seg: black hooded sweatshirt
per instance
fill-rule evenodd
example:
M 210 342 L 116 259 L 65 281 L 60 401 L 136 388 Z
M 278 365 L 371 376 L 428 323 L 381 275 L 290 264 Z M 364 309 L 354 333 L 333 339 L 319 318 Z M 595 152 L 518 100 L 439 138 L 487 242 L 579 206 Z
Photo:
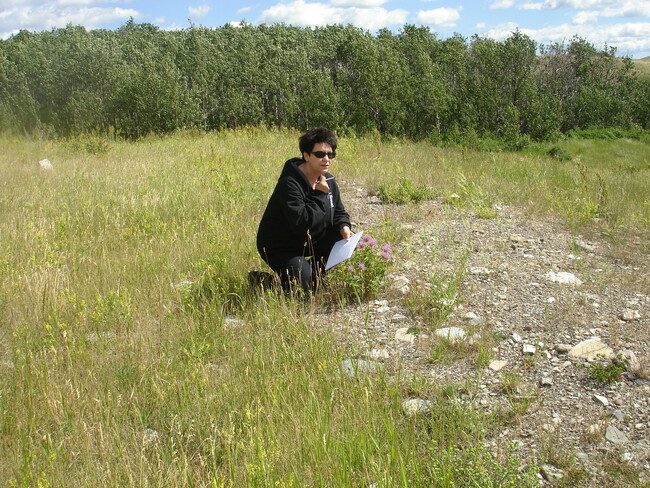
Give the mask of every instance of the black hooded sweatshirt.
M 327 182 L 331 190 L 327 193 L 312 189 L 311 184 L 298 166 L 305 161 L 301 158 L 293 158 L 286 162 L 260 222 L 257 237 L 257 248 L 263 259 L 268 262 L 268 257 L 281 253 L 292 253 L 305 256 L 313 255 L 313 248 L 320 240 L 333 233 L 337 235 L 344 226 L 351 226 L 349 217 L 341 201 L 339 187 L 334 179 Z M 332 176 L 327 172 L 324 177 L 328 178 Z

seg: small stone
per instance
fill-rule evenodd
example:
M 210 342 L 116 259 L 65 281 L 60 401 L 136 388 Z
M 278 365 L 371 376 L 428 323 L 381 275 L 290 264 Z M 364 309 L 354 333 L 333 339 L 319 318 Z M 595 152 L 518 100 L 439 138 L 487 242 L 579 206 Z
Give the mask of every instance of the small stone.
M 517 333 L 513 333 L 512 336 L 512 340 L 513 338 L 514 342 L 518 343 L 522 342 L 522 337 Z
M 354 358 L 341 361 L 340 366 L 341 371 L 350 378 L 358 377 L 360 374 L 380 372 L 383 368 L 382 364 L 376 361 L 372 361 L 361 359 Z
M 509 240 L 512 242 L 519 243 L 523 242 L 524 239 L 523 238 L 520 234 L 512 234 L 511 236 L 510 234 Z
M 413 398 L 405 400 L 402 404 L 403 409 L 407 414 L 412 416 L 418 414 L 425 414 L 430 412 L 430 403 L 429 401 L 417 398 Z
M 372 349 L 369 354 L 369 356 L 373 359 L 385 359 L 389 358 L 390 354 L 387 350 L 382 348 L 377 348 L 379 349 Z
M 548 481 L 558 480 L 562 479 L 564 474 L 563 470 L 559 468 L 549 464 L 545 464 L 539 469 L 544 479 Z
M 228 316 L 224 318 L 223 324 L 224 328 L 235 328 L 243 326 L 245 323 L 244 321 L 235 317 L 229 316 Z
M 551 297 L 547 298 L 546 302 L 550 304 L 554 303 L 556 302 L 556 298 L 554 297 Z
M 534 355 L 536 352 L 536 347 L 532 345 L 528 344 L 524 344 L 522 348 L 522 351 L 524 355 Z
M 406 321 L 409 318 L 405 315 L 400 313 L 396 313 L 391 319 L 391 322 L 394 323 L 398 323 Z
M 625 434 L 615 427 L 611 425 L 607 427 L 605 437 L 608 440 L 613 443 L 619 444 L 628 442 L 628 438 Z
M 629 462 L 633 460 L 634 459 L 634 455 L 632 453 L 628 452 L 623 452 L 620 457 L 620 460 L 623 462 Z
M 380 314 L 386 313 L 386 312 L 390 311 L 390 307 L 388 306 L 381 306 L 377 308 L 376 312 Z
M 621 409 L 616 409 L 612 411 L 612 417 L 619 421 L 623 421 L 624 419 L 624 414 Z
M 408 294 L 410 290 L 410 281 L 407 277 L 400 275 L 390 275 L 389 278 L 391 284 L 391 288 L 403 294 Z
M 609 405 L 609 402 L 607 398 L 603 396 L 595 394 L 594 397 L 597 401 L 601 403 L 602 405 L 607 406 Z
M 490 270 L 484 267 L 472 267 L 470 270 L 470 274 L 480 276 L 487 276 L 491 274 Z
M 147 444 L 154 443 L 158 441 L 159 439 L 159 434 L 156 430 L 149 428 L 147 428 L 144 433 L 143 436 L 143 441 Z
M 558 352 L 558 353 L 565 354 L 569 352 L 572 348 L 572 346 L 567 344 L 557 344 L 554 346 L 554 350 Z
M 551 377 L 542 377 L 539 382 L 539 385 L 542 387 L 549 387 L 553 385 L 553 381 Z
M 621 315 L 621 317 L 620 317 L 623 321 L 628 322 L 639 320 L 641 316 L 638 310 L 626 309 Z
M 489 364 L 489 368 L 494 371 L 499 371 L 505 367 L 508 363 L 508 361 L 502 360 L 492 360 Z
M 410 328 L 401 328 L 396 331 L 395 336 L 396 339 L 403 342 L 414 343 L 416 337 L 413 333 L 409 333 Z
M 586 242 L 579 239 L 576 239 L 574 242 L 575 246 L 587 252 L 594 252 L 596 247 L 592 245 L 587 243 Z

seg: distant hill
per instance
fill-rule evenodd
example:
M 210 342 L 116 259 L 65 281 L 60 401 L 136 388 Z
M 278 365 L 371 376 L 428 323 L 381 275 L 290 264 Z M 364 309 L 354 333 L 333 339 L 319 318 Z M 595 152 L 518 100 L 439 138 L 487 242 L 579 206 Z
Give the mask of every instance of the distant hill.
M 650 55 L 641 59 L 633 60 L 634 65 L 636 69 L 640 76 L 645 77 L 650 77 Z

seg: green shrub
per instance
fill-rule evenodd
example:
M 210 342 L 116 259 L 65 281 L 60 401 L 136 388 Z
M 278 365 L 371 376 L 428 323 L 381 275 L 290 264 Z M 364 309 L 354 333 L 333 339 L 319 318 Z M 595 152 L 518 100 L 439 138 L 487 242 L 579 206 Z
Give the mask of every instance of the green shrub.
M 380 185 L 378 191 L 379 198 L 385 203 L 395 203 L 399 204 L 412 203 L 416 203 L 425 200 L 434 198 L 435 194 L 431 189 L 423 185 L 414 186 L 412 182 L 405 178 L 401 178 L 397 184 L 388 184 Z

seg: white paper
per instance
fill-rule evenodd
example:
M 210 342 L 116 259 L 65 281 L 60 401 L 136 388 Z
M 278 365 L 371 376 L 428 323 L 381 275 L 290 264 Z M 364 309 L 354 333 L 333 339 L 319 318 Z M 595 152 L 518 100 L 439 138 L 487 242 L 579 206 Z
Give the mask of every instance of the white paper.
M 348 240 L 343 239 L 335 243 L 331 251 L 326 264 L 325 271 L 345 260 L 351 257 L 363 233 L 364 232 L 357 232 Z

